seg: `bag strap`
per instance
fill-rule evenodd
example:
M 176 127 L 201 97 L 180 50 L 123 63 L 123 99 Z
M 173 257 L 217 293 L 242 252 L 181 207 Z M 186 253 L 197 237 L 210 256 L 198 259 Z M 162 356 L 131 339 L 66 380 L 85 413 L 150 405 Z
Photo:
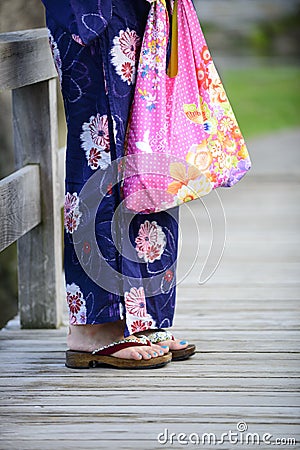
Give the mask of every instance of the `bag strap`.
M 172 21 L 171 25 L 172 29 L 171 38 L 171 50 L 169 63 L 167 71 L 167 75 L 171 78 L 175 78 L 178 73 L 178 0 L 174 0 L 174 6 L 172 16 Z

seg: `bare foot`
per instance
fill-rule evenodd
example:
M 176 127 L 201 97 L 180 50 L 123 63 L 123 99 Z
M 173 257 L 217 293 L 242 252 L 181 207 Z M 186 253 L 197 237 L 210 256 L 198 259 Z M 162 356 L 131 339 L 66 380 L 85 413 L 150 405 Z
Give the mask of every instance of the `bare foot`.
M 90 325 L 70 325 L 69 329 L 69 333 L 67 337 L 67 344 L 70 350 L 82 351 L 87 352 L 91 352 L 100 347 L 111 344 L 113 342 L 125 339 L 124 338 L 124 321 L 120 320 L 120 321 L 102 324 Z M 111 356 L 127 359 L 132 359 L 137 360 L 154 358 L 168 353 L 169 349 L 167 344 L 160 343 L 160 344 L 148 346 L 138 346 L 126 348 L 113 353 Z M 137 336 L 129 336 L 133 338 Z

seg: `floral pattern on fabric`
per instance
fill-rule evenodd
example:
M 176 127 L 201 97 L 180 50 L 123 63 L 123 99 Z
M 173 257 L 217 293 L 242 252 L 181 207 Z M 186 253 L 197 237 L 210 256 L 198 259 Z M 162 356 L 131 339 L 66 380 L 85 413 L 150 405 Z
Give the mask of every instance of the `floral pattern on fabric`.
M 139 67 L 138 68 L 139 74 L 146 79 L 151 79 L 153 89 L 159 89 L 159 80 L 165 71 L 164 48 L 166 46 L 167 32 L 164 21 L 159 18 L 156 18 L 152 11 L 150 12 L 147 25 L 146 33 L 144 37 L 143 49 L 141 54 Z M 161 13 L 165 10 L 162 4 L 157 3 L 158 13 Z
M 208 194 L 211 190 L 211 185 L 207 178 L 203 177 L 199 177 L 200 171 L 192 165 L 188 167 L 187 171 L 183 163 L 170 163 L 170 174 L 172 178 L 176 180 L 172 182 L 168 185 L 167 192 L 174 196 L 174 203 L 178 205 L 201 197 Z M 206 159 L 202 157 L 200 160 L 202 165 L 207 163 L 202 162 Z M 204 151 L 202 146 L 195 146 L 201 149 L 201 155 Z M 195 156 L 195 162 L 197 159 Z M 190 164 L 192 164 L 189 160 Z
M 148 20 L 148 24 L 146 33 L 144 37 L 145 44 L 143 44 L 143 49 L 140 58 L 140 63 L 138 68 L 139 74 L 143 78 L 151 80 L 153 92 L 151 92 L 146 89 L 138 89 L 141 98 L 146 102 L 145 106 L 147 110 L 151 112 L 152 110 L 156 109 L 157 99 L 156 91 L 160 89 L 160 79 L 165 70 L 164 51 L 164 47 L 166 46 L 167 32 L 164 22 L 160 19 L 155 20 L 154 14 L 150 12 Z M 156 6 L 161 12 L 164 9 L 162 5 L 158 4 Z
M 141 98 L 146 101 L 146 105 L 145 105 L 147 110 L 151 111 L 156 108 L 157 101 L 156 98 L 156 94 L 152 94 L 146 90 L 138 89 L 138 91 L 140 95 Z
M 143 331 L 145 331 L 152 328 L 153 327 L 153 323 L 150 319 L 150 321 L 144 321 L 139 319 L 132 322 L 130 326 L 131 332 L 132 334 L 135 333 Z
M 210 103 L 200 98 L 200 107 L 197 111 L 203 122 L 204 129 L 207 134 L 207 138 L 205 142 L 206 149 L 202 148 L 201 152 L 192 148 L 186 156 L 186 160 L 200 169 L 211 183 L 213 188 L 225 185 L 228 179 L 233 184 L 239 180 L 242 176 L 250 167 L 250 160 L 243 137 L 237 124 L 236 119 L 217 71 L 215 67 L 209 51 L 205 44 L 200 51 L 202 63 L 198 69 L 198 78 L 199 88 L 207 92 Z M 210 162 L 209 166 L 201 164 L 199 160 Z M 184 105 L 187 118 L 191 120 L 186 109 L 188 105 Z
M 111 61 L 114 66 L 117 73 L 125 83 L 129 85 L 133 84 L 135 80 L 136 70 L 136 65 L 137 53 L 140 47 L 141 42 L 140 38 L 135 31 L 128 28 L 125 31 L 123 30 L 120 31 L 118 36 L 115 37 L 113 41 L 114 45 L 111 51 L 112 60 Z
M 152 263 L 156 260 L 160 259 L 162 255 L 166 245 L 166 238 L 165 234 L 162 229 L 162 227 L 158 225 L 156 221 L 152 221 L 146 220 L 140 227 L 137 238 L 135 239 L 136 247 L 135 247 L 139 257 L 140 258 L 144 259 L 144 261 Z
M 51 30 L 48 30 L 48 34 L 49 42 L 50 47 L 54 63 L 55 66 L 57 71 L 60 84 L 62 84 L 62 62 L 59 49 L 50 31 Z
M 77 229 L 80 223 L 80 218 L 82 214 L 79 209 L 79 201 L 78 194 L 75 192 L 72 194 L 68 192 L 65 196 L 64 209 L 64 226 L 67 233 L 73 234 Z
M 131 288 L 130 291 L 125 294 L 125 305 L 127 310 L 129 314 L 132 314 L 141 317 L 147 317 L 146 302 L 145 297 L 144 290 L 141 286 L 140 288 Z
M 80 45 L 83 46 L 85 46 L 84 42 L 82 40 L 79 35 L 73 34 L 72 35 L 72 39 Z
M 143 287 L 135 288 L 137 287 L 132 287 L 129 292 L 125 292 L 125 300 L 126 318 L 127 326 L 131 334 L 139 331 L 143 331 L 149 329 L 155 322 L 152 318 L 147 312 L 146 301 L 145 295 Z
M 82 324 L 86 324 L 86 303 L 83 297 L 83 294 L 78 286 L 74 283 L 70 284 L 67 284 L 66 287 L 67 307 L 68 305 L 70 324 L 75 325 Z
M 203 178 L 195 180 L 192 180 L 187 183 L 187 185 L 183 185 L 178 191 L 176 194 L 175 199 L 177 204 L 185 203 L 192 200 L 199 198 L 206 195 L 211 191 L 211 187 L 207 180 Z
M 172 270 L 168 270 L 165 272 L 164 279 L 165 281 L 169 283 L 173 280 L 174 274 Z
M 85 152 L 89 167 L 93 170 L 100 168 L 105 169 L 111 164 L 110 145 L 108 119 L 107 115 L 100 115 L 99 113 L 95 116 L 90 116 L 89 122 L 85 122 L 82 127 L 83 131 L 80 137 L 82 142 L 82 147 Z

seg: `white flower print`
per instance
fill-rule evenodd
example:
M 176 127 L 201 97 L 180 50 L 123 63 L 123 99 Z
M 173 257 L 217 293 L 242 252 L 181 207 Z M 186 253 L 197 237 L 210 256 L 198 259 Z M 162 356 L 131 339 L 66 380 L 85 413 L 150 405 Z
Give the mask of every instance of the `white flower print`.
M 165 234 L 162 229 L 162 227 L 158 225 L 156 221 L 149 222 L 151 221 L 146 220 L 140 227 L 137 238 L 135 239 L 135 243 L 137 244 L 135 248 L 138 253 L 139 258 L 143 258 L 145 262 L 153 262 L 160 259 L 162 255 L 166 245 L 166 238 Z
M 125 32 L 120 32 L 119 37 L 119 42 L 120 48 L 125 55 L 130 59 L 135 62 L 136 54 L 137 49 L 140 43 L 140 39 L 134 30 L 129 31 L 128 27 Z
M 101 161 L 102 157 L 101 151 L 94 147 L 90 149 L 90 150 L 87 154 L 88 165 L 93 169 L 97 169 L 98 168 L 100 164 L 100 159 Z
M 234 121 L 229 117 L 228 116 L 224 116 L 221 120 L 219 124 L 219 129 L 225 134 L 233 129 L 234 125 Z
M 201 177 L 200 179 L 194 180 L 190 180 L 187 185 L 184 185 L 179 189 L 175 198 L 178 204 L 186 202 L 199 198 L 208 194 L 212 189 L 211 183 L 209 181 L 206 177 Z
M 208 142 L 208 147 L 213 157 L 215 158 L 219 157 L 222 153 L 222 145 L 220 141 L 218 140 L 214 140 L 210 142 Z
M 98 114 L 90 117 L 89 122 L 85 122 L 82 127 L 83 131 L 80 137 L 82 142 L 81 146 L 85 152 L 89 167 L 93 170 L 100 168 L 105 170 L 110 165 L 111 161 L 109 132 L 108 119 L 107 115 L 102 115 Z
M 86 302 L 81 291 L 80 287 L 74 283 L 66 285 L 66 294 L 67 304 L 69 312 L 69 316 L 70 324 L 86 324 Z
M 165 35 L 165 23 L 159 18 L 156 23 L 157 30 L 160 32 L 163 32 L 164 33 L 162 39 Z
M 129 85 L 133 84 L 135 80 L 136 70 L 137 50 L 139 49 L 141 42 L 140 38 L 134 30 L 127 28 L 126 31 L 120 29 L 119 35 L 114 37 L 113 42 L 114 45 L 111 51 L 112 63 L 115 67 L 117 73 L 121 78 L 125 82 Z
M 134 76 L 135 71 L 135 67 L 132 63 L 127 61 L 127 62 L 122 63 L 121 68 L 121 77 L 123 81 L 127 81 L 128 83 L 129 84 L 133 84 L 132 83 Z
M 62 83 L 62 61 L 60 56 L 60 52 L 58 48 L 57 44 L 54 39 L 50 31 L 51 30 L 48 30 L 48 34 L 50 47 L 54 62 L 58 75 L 59 81 L 61 85 Z
M 125 292 L 125 303 L 126 311 L 130 314 L 140 317 L 147 317 L 146 302 L 145 295 L 143 287 L 139 287 L 139 288 L 132 287 L 129 292 Z
M 145 320 L 139 319 L 129 323 L 129 325 L 130 333 L 133 334 L 138 332 L 145 331 L 152 328 L 152 329 L 155 328 L 155 322 L 151 320 Z
M 127 326 L 131 334 L 136 333 L 134 332 L 144 331 L 150 328 L 155 328 L 156 323 L 150 314 L 147 313 L 146 301 L 144 289 L 141 285 L 141 287 L 131 287 L 130 291 L 124 293 L 125 302 L 126 316 L 126 320 Z
M 79 200 L 78 195 L 76 192 L 72 194 L 68 192 L 65 196 L 64 211 L 64 226 L 67 233 L 73 234 L 77 229 L 79 225 L 82 214 L 79 209 Z
M 90 122 L 89 127 L 92 139 L 95 144 L 99 147 L 104 149 L 105 150 L 109 150 L 110 148 L 109 134 L 108 119 L 107 115 L 100 116 L 100 114 L 97 114 L 97 116 L 93 118 L 90 119 Z

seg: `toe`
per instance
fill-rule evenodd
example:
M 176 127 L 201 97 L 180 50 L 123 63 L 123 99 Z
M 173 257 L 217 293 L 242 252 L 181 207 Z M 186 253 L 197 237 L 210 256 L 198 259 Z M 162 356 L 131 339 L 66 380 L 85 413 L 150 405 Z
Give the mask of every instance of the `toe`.
M 188 346 L 188 342 L 189 341 L 176 339 L 174 340 L 163 341 L 158 344 L 161 346 L 168 346 L 170 350 L 180 350 L 185 348 Z
M 169 352 L 169 346 L 165 344 L 163 345 L 156 344 L 152 344 L 151 346 L 153 350 L 159 354 L 161 356 Z
M 130 352 L 129 359 L 140 360 L 144 357 L 143 356 L 141 352 L 139 350 L 135 349 Z
M 147 347 L 147 350 L 149 354 L 150 354 L 152 358 L 157 358 L 155 357 L 161 356 L 165 353 L 164 352 L 161 348 L 157 347 L 159 348 L 154 348 L 151 346 L 152 347 Z
M 142 355 L 142 358 L 148 360 L 152 358 L 153 357 L 154 357 L 151 352 L 151 348 L 149 347 L 142 347 L 138 349 L 139 353 Z

